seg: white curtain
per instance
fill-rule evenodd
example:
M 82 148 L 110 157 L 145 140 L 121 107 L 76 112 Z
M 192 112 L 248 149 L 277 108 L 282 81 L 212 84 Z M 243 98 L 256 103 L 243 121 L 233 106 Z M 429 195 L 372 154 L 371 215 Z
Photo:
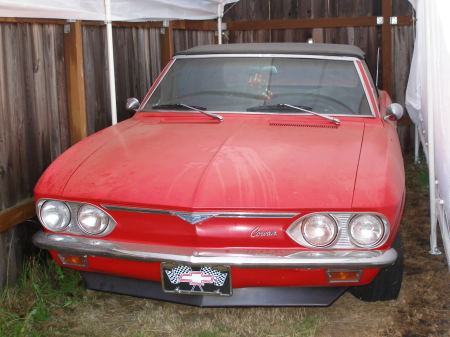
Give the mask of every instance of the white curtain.
M 450 10 L 450 0 L 435 0 L 431 1 L 419 0 L 410 0 L 416 11 L 417 18 L 416 27 L 416 38 L 413 57 L 406 95 L 406 107 L 411 118 L 418 128 L 423 138 L 425 148 L 433 140 L 428 138 L 428 116 L 432 111 L 433 117 L 435 154 L 435 172 L 438 182 L 437 189 L 440 197 L 444 202 L 444 206 L 447 215 L 450 215 L 450 21 L 448 17 Z

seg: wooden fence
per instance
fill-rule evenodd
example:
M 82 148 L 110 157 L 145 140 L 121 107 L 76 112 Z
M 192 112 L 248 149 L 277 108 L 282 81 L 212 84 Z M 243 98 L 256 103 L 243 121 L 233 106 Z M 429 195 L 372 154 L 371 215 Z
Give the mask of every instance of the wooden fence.
M 19 205 L 14 214 L 20 211 L 23 219 L 32 216 L 34 207 L 28 200 L 32 195 L 32 190 L 38 178 L 46 167 L 64 150 L 69 146 L 68 117 L 66 105 L 66 84 L 63 45 L 63 26 L 56 24 L 27 24 L 1 23 L 0 28 L 0 211 Z M 0 231 L 16 221 L 15 215 L 6 216 L 3 211 L 0 215 Z
M 102 22 L 77 22 L 68 24 L 65 20 L 48 20 L 0 18 L 0 231 L 30 216 L 33 212 L 32 189 L 38 178 L 51 161 L 71 144 L 92 133 L 108 126 L 110 122 L 105 29 Z M 316 42 L 347 43 L 358 45 L 365 51 L 370 69 L 375 74 L 378 48 L 381 53 L 381 86 L 390 92 L 394 100 L 403 103 L 413 45 L 413 24 L 411 7 L 407 0 L 241 0 L 238 4 L 226 6 L 224 43 L 249 42 L 303 42 L 312 37 Z M 171 21 L 167 24 L 160 22 L 134 23 L 114 23 L 113 29 L 118 115 L 120 121 L 129 117 L 123 106 L 128 96 L 142 99 L 153 81 L 174 52 L 198 45 L 216 43 L 216 21 Z M 408 126 L 401 128 L 403 143 L 407 142 L 409 130 Z M 391 25 L 392 16 L 398 21 Z

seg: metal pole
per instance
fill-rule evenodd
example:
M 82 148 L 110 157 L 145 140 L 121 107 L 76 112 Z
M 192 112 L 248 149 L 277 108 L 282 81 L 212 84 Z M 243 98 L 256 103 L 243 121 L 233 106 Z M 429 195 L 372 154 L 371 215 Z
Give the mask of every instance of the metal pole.
M 415 164 L 419 164 L 419 148 L 420 146 L 419 131 L 417 124 L 415 127 L 415 139 L 414 156 L 414 162 Z
M 442 254 L 437 247 L 437 238 L 436 189 L 435 164 L 434 129 L 434 109 L 432 97 L 433 93 L 432 72 L 433 74 L 432 51 L 432 44 L 431 42 L 433 38 L 432 29 L 432 23 L 427 19 L 426 26 L 426 32 L 427 60 L 426 64 L 427 82 L 427 111 L 428 145 L 428 158 L 429 176 L 430 198 L 430 220 L 431 224 L 430 233 L 430 254 L 437 255 Z M 430 6 L 424 5 L 422 10 L 430 10 Z
M 218 44 L 221 45 L 222 43 L 222 25 L 223 9 L 224 7 L 223 3 L 219 3 L 218 6 L 218 17 L 217 22 L 218 40 Z
M 111 110 L 111 117 L 112 125 L 117 124 L 117 115 L 116 98 L 115 77 L 114 66 L 113 43 L 112 25 L 111 4 L 111 0 L 104 0 L 105 8 L 105 18 L 107 38 L 108 61 L 109 79 L 110 98 Z

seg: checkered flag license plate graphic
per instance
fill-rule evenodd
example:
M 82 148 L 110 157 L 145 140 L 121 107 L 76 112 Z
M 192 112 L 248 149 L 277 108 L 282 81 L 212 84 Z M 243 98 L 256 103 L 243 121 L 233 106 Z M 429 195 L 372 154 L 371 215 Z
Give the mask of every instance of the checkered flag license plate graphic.
M 172 284 L 178 284 L 180 283 L 179 278 L 180 280 L 180 275 L 190 273 L 192 270 L 192 268 L 188 266 L 177 266 L 177 267 L 170 270 L 165 270 L 166 273 L 169 279 Z
M 220 287 L 222 287 L 224 284 L 227 278 L 227 273 L 221 273 L 220 271 L 212 269 L 213 268 L 207 267 L 203 267 L 199 270 L 202 272 L 207 275 L 213 275 L 214 277 L 214 285 Z

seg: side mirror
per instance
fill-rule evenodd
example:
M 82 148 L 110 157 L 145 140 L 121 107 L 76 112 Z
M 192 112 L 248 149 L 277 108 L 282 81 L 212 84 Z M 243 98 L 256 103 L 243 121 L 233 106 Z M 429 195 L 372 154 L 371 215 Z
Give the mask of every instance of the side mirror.
M 398 120 L 402 118 L 404 113 L 404 110 L 403 106 L 398 103 L 391 103 L 387 108 L 387 113 L 384 117 L 384 120 L 392 119 L 393 120 Z
M 125 106 L 127 111 L 134 112 L 136 112 L 139 107 L 140 103 L 139 103 L 138 99 L 134 98 L 128 98 Z

